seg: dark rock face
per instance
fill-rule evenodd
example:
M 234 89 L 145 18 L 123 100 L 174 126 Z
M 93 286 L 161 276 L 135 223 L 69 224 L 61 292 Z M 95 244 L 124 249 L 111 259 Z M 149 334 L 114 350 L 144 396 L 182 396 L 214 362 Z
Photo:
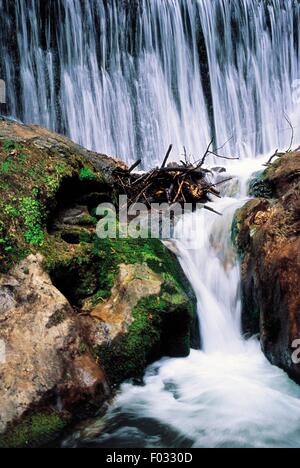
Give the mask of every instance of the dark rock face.
M 242 259 L 242 283 L 244 304 L 243 325 L 245 333 L 260 333 L 262 347 L 266 355 L 272 363 L 286 370 L 290 376 L 300 383 L 300 365 L 294 363 L 292 357 L 295 350 L 293 346 L 296 340 L 300 338 L 300 294 L 299 290 L 300 276 L 300 152 L 286 154 L 267 169 L 264 175 L 264 181 L 271 189 L 275 198 L 267 200 L 263 198 L 251 200 L 236 215 L 233 231 L 233 236 Z

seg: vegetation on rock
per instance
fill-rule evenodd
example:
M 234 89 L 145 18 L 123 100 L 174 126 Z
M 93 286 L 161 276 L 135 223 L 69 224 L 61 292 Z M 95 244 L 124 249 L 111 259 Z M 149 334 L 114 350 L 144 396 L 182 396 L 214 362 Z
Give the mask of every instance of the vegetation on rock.
M 233 239 L 236 245 L 242 261 L 243 324 L 244 333 L 260 333 L 263 350 L 272 363 L 284 369 L 296 380 L 300 382 L 299 367 L 292 362 L 293 342 L 299 337 L 300 331 L 299 311 L 300 307 L 298 288 L 300 277 L 300 226 L 299 222 L 300 178 L 300 152 L 289 152 L 270 164 L 262 176 L 264 183 L 272 192 L 272 198 L 266 197 L 266 193 L 258 193 L 261 197 L 250 201 L 236 213 L 233 225 Z
M 26 294 L 31 301 L 30 311 L 39 310 L 38 319 L 42 323 L 35 329 L 38 346 L 48 345 L 59 330 L 68 332 L 70 336 L 59 336 L 66 344 L 72 340 L 72 346 L 62 354 L 54 345 L 51 356 L 58 359 L 55 372 L 64 372 L 65 358 L 70 359 L 68 365 L 74 374 L 72 385 L 67 382 L 64 392 L 64 401 L 77 401 L 98 391 L 93 386 L 85 391 L 81 376 L 83 371 L 94 377 L 88 381 L 101 382 L 102 397 L 105 379 L 104 371 L 112 387 L 129 378 L 139 378 L 148 364 L 164 355 L 176 357 L 188 356 L 191 346 L 198 347 L 200 339 L 197 319 L 195 295 L 176 258 L 158 239 L 99 239 L 96 234 L 96 209 L 99 202 L 115 201 L 119 188 L 114 182 L 114 170 L 124 170 L 119 162 L 84 150 L 67 139 L 37 127 L 28 127 L 10 122 L 0 122 L 0 270 L 4 279 L 0 285 L 3 295 L 1 299 L 8 312 L 14 310 L 23 286 L 27 285 Z M 112 327 L 112 323 L 103 323 L 93 314 L 93 310 L 110 299 L 114 288 L 118 287 L 118 279 L 122 266 L 126 269 L 134 268 L 137 279 L 145 289 L 148 279 L 137 272 L 147 270 L 159 283 L 159 289 L 142 295 L 129 311 L 129 318 L 119 324 L 120 332 L 115 335 L 105 331 Z M 0 445 L 16 447 L 42 445 L 65 426 L 60 413 L 39 413 L 38 401 L 34 401 L 37 408 L 29 417 L 19 419 L 27 408 L 18 408 L 9 428 L 1 438 Z M 46 364 L 38 374 L 49 382 L 48 395 L 57 386 L 56 375 L 51 375 L 51 370 Z M 20 365 L 25 355 L 16 348 L 14 366 Z M 64 296 L 59 309 L 52 302 L 61 292 Z M 0 337 L 11 340 L 11 328 L 7 327 Z M 38 298 L 32 289 L 38 282 L 43 289 Z M 10 327 L 27 327 L 27 344 L 29 326 L 19 320 Z M 40 383 L 33 380 L 32 396 Z M 30 402 L 30 396 L 25 390 L 24 398 Z M 73 307 L 65 308 L 66 298 Z M 20 308 L 19 313 L 28 306 L 27 302 Z M 40 358 L 35 362 L 41 370 Z M 124 292 L 121 285 L 119 293 L 121 297 Z M 44 324 L 43 314 L 49 314 Z M 18 400 L 7 403 L 18 405 Z M 39 333 L 43 333 L 44 339 L 40 339 Z M 40 264 L 41 258 L 44 264 L 42 269 Z

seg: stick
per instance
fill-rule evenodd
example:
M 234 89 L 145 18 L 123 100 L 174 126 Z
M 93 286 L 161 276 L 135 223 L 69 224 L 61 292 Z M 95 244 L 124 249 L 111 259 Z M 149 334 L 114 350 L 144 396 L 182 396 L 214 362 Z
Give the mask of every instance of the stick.
M 218 154 L 215 152 L 209 151 L 208 153 L 217 157 L 218 158 L 220 158 L 226 160 L 240 160 L 240 158 L 238 157 L 230 157 L 222 156 Z
M 183 180 L 180 185 L 176 196 L 173 202 L 174 203 L 176 203 L 179 197 L 182 190 L 182 188 L 184 184 L 185 180 Z
M 212 145 L 214 141 L 214 139 L 212 139 L 208 146 L 206 151 L 199 165 L 198 166 L 198 167 L 202 167 L 206 159 L 206 158 L 210 152 L 210 148 Z
M 222 213 L 217 212 L 217 211 L 212 208 L 205 205 L 203 208 L 211 212 L 220 216 L 223 216 Z
M 289 125 L 291 129 L 292 132 L 290 145 L 288 150 L 286 151 L 289 152 L 291 151 L 294 139 L 294 128 L 289 118 L 285 113 L 284 115 L 285 119 Z
M 158 172 L 165 173 L 170 173 L 174 172 L 186 174 L 193 172 L 200 174 L 204 171 L 200 170 L 200 165 L 199 167 L 187 168 L 182 167 L 168 168 L 163 168 L 158 171 Z
M 163 163 L 161 167 L 161 169 L 165 168 L 166 165 L 170 155 L 173 148 L 173 147 L 172 143 L 169 147 L 169 148 L 164 159 Z
M 130 173 L 132 172 L 141 164 L 142 160 L 140 159 L 134 163 L 129 169 L 128 172 Z
M 211 187 L 215 187 L 230 181 L 233 180 L 233 177 L 231 177 L 226 179 L 225 179 L 217 183 L 211 185 Z
M 278 148 L 275 152 L 270 158 L 264 166 L 268 167 L 272 162 L 274 158 L 278 155 L 278 150 L 279 152 Z

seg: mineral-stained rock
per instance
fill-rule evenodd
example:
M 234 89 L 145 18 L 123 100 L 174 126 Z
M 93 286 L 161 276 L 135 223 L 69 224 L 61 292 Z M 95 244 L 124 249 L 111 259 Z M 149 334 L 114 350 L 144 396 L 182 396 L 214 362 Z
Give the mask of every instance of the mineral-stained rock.
M 294 351 L 293 344 L 300 336 L 300 295 L 299 291 L 300 277 L 300 153 L 290 153 L 279 159 L 265 172 L 264 179 L 273 192 L 276 198 L 271 200 L 259 199 L 252 200 L 237 212 L 234 224 L 233 235 L 242 259 L 242 278 L 244 310 L 243 317 L 244 331 L 250 333 L 260 333 L 263 350 L 271 362 L 281 367 L 300 383 L 300 366 L 293 362 L 292 357 Z
M 5 276 L 0 279 L 0 296 L 9 297 L 0 311 L 0 339 L 4 345 L 5 357 L 0 363 L 0 399 L 1 403 L 0 420 L 0 433 L 4 432 L 10 424 L 32 411 L 43 406 L 55 408 L 59 401 L 61 408 L 70 410 L 72 406 L 85 400 L 96 398 L 100 401 L 107 397 L 107 387 L 103 373 L 87 350 L 82 350 L 82 342 L 78 322 L 70 305 L 61 293 L 53 286 L 49 277 L 42 267 L 43 257 L 31 255 L 11 271 L 9 276 Z
M 140 377 L 147 364 L 162 356 L 183 357 L 189 355 L 190 349 L 193 344 L 193 329 L 195 325 L 195 302 L 193 303 L 173 276 L 162 273 L 155 273 L 147 264 L 134 263 L 136 264 L 121 264 L 109 298 L 92 308 L 88 300 L 85 304 L 84 309 L 90 310 L 88 317 L 82 317 L 82 326 L 86 331 L 86 339 L 99 357 L 99 362 L 105 370 L 112 385 L 119 384 L 127 378 Z M 199 338 L 199 331 L 195 332 L 194 338 Z

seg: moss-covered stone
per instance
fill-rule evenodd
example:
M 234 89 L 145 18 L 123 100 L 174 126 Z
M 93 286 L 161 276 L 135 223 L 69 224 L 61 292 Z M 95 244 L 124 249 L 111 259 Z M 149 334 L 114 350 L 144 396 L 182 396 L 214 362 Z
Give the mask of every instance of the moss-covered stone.
M 160 295 L 143 298 L 132 311 L 133 321 L 129 328 L 128 332 L 117 338 L 112 342 L 99 346 L 95 350 L 100 363 L 105 369 L 111 385 L 117 385 L 129 378 L 140 378 L 147 365 L 162 356 L 177 357 L 186 357 L 190 354 L 193 325 L 196 316 L 195 301 L 190 301 L 175 279 L 170 275 L 163 275 L 163 283 Z
M 200 342 L 196 306 L 196 297 L 176 257 L 157 239 L 99 239 L 96 235 L 96 209 L 99 202 L 114 201 L 116 196 L 112 173 L 117 164 L 105 157 L 88 152 L 64 138 L 37 127 L 27 127 L 0 121 L 0 272 L 5 272 L 31 253 L 41 253 L 40 260 L 41 276 L 47 270 L 53 283 L 55 292 L 65 304 L 67 313 L 74 324 L 71 343 L 77 348 L 75 354 L 69 350 L 72 357 L 92 352 L 101 368 L 94 364 L 104 380 L 106 372 L 110 385 L 115 386 L 129 378 L 139 378 L 148 364 L 162 356 L 183 357 L 189 354 L 191 346 L 199 348 Z M 13 423 L 0 440 L 0 445 L 14 447 L 43 445 L 53 438 L 65 426 L 59 414 L 51 412 L 33 414 Z M 141 293 L 136 302 L 129 300 L 129 313 L 116 336 L 111 337 L 107 332 L 114 324 L 116 309 L 112 307 L 111 323 L 102 321 L 93 313 L 95 308 L 110 300 L 123 264 L 123 270 L 133 271 Z M 53 332 L 59 327 L 63 329 L 68 321 L 64 309 L 55 310 L 45 322 L 45 334 Z M 89 327 L 94 327 L 99 340 L 95 346 L 91 345 L 93 338 L 89 333 Z M 12 419 L 20 418 L 25 409 L 19 404 L 20 409 Z M 121 298 L 125 293 L 121 286 L 116 292 Z M 149 292 L 145 293 L 143 281 L 148 282 Z M 32 272 L 28 269 L 24 277 L 32 278 Z M 76 389 L 71 389 L 72 397 L 76 394 Z M 34 298 L 34 290 L 27 293 Z M 48 276 L 47 284 L 53 288 Z M 30 382 L 35 380 L 29 373 Z M 153 279 L 154 289 L 150 287 Z
M 268 183 L 267 175 L 266 171 L 261 171 L 254 174 L 249 183 L 249 194 L 251 197 L 262 198 L 270 199 L 274 196 L 272 188 L 269 182 Z
M 14 264 L 32 252 L 40 251 L 49 239 L 48 227 L 52 216 L 59 204 L 66 204 L 71 203 L 91 192 L 99 192 L 113 195 L 113 187 L 109 185 L 106 176 L 108 158 L 98 155 L 98 167 L 103 160 L 103 171 L 97 169 L 88 159 L 95 160 L 94 156 L 68 140 L 41 129 L 22 126 L 14 123 L 0 121 L 0 271 L 5 272 Z M 83 221 L 84 226 L 91 226 L 95 220 L 91 217 L 86 217 Z M 111 166 L 115 164 L 112 159 Z
M 11 425 L 11 426 L 4 435 L 0 435 L 0 448 L 32 448 L 46 445 L 48 443 L 56 438 L 67 425 L 67 421 L 61 414 L 54 412 L 37 413 L 24 418 L 23 420 Z

